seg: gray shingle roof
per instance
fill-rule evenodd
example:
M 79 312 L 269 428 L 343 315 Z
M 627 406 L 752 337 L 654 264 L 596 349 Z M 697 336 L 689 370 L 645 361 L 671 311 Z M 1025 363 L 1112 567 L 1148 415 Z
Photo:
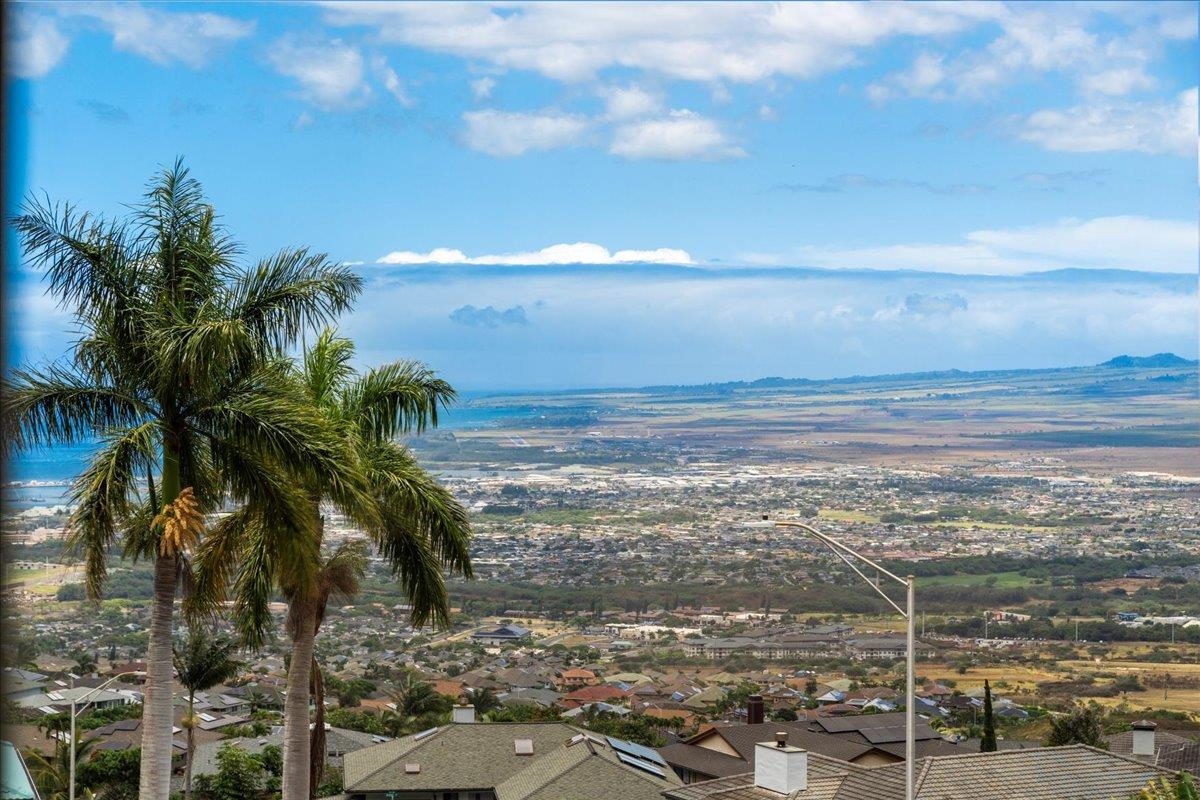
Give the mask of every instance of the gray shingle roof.
M 679 780 L 669 768 L 663 765 L 661 777 L 623 762 L 605 741 L 570 741 L 583 731 L 561 723 L 481 723 L 445 726 L 417 740 L 410 736 L 345 755 L 344 765 L 346 792 L 495 790 L 499 800 L 552 800 L 569 796 L 576 800 L 659 800 L 662 791 L 679 785 Z M 516 755 L 515 742 L 519 738 L 533 741 L 533 755 Z M 407 764 L 419 764 L 419 772 L 407 773 Z
M 1168 770 L 1083 745 L 923 758 L 917 769 L 917 800 L 976 800 L 980 797 L 1006 797 L 1024 800 L 1105 800 L 1133 795 L 1155 778 L 1172 775 Z M 844 764 L 841 777 L 820 774 L 814 767 L 821 762 L 819 756 L 811 753 L 809 791 L 793 793 L 788 800 L 898 800 L 904 796 L 904 764 L 874 767 Z M 700 783 L 664 793 L 670 800 L 779 800 L 780 794 L 753 787 L 753 773 Z M 827 785 L 815 781 L 819 776 L 841 781 L 832 795 Z

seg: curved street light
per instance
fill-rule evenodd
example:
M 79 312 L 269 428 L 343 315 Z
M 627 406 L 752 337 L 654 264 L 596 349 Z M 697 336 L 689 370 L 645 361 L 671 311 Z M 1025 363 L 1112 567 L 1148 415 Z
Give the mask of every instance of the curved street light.
M 146 675 L 146 671 L 130 671 L 115 675 L 77 698 L 72 695 L 70 715 L 69 768 L 69 800 L 75 800 L 76 745 L 76 717 L 91 704 L 91 701 L 84 703 L 82 707 L 76 710 L 77 703 L 90 697 L 121 678 L 134 675 Z M 72 688 L 74 688 L 74 680 L 72 680 Z
M 782 527 L 799 529 L 822 542 L 906 620 L 906 631 L 905 792 L 905 800 L 914 800 L 915 790 L 915 607 L 914 576 L 900 577 L 861 553 L 841 543 L 807 524 L 790 520 L 771 520 L 764 514 L 760 522 L 745 523 L 745 527 L 764 528 Z M 883 575 L 906 587 L 907 603 L 903 609 L 860 569 L 853 559 L 867 565 Z

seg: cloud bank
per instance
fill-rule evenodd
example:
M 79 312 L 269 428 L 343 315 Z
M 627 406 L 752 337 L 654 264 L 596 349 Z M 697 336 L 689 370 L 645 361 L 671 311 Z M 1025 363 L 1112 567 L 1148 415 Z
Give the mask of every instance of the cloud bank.
M 648 264 L 680 264 L 685 265 L 694 263 L 690 255 L 682 249 L 662 248 L 647 250 L 628 249 L 612 252 L 598 244 L 583 242 L 570 244 L 558 244 L 543 248 L 537 251 L 475 256 L 467 256 L 462 250 L 449 248 L 437 248 L 424 253 L 409 251 L 393 251 L 377 259 L 375 263 L 386 265 L 458 264 L 469 265 L 513 265 L 534 266 L 579 264 L 598 265 L 643 263 Z
M 1194 274 L 1200 249 L 1200 232 L 1193 221 L 1155 219 L 1134 215 L 1103 217 L 1086 220 L 1068 218 L 1052 223 L 1012 229 L 978 230 L 967 233 L 962 241 L 950 243 L 905 243 L 866 247 L 805 246 L 788 255 L 768 254 L 745 259 L 756 263 L 780 263 L 790 257 L 794 263 L 837 269 L 917 270 L 963 274 L 1008 275 L 1068 268 L 1092 268 Z

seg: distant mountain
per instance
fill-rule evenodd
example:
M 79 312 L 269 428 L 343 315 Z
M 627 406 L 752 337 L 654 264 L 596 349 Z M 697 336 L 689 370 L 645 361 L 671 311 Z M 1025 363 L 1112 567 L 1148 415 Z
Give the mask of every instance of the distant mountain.
M 1097 366 L 1111 368 L 1161 368 L 1192 367 L 1197 366 L 1200 362 L 1183 358 L 1173 353 L 1160 353 L 1146 357 L 1121 355 L 1104 362 Z

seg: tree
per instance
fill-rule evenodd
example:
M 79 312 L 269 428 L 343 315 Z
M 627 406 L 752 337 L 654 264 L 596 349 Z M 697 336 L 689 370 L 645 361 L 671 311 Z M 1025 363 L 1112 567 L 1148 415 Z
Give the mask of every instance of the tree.
M 1192 776 L 1186 772 L 1179 772 L 1173 783 L 1165 777 L 1161 777 L 1153 781 L 1142 790 L 1133 796 L 1130 800 L 1200 800 L 1200 793 L 1198 793 Z
M 14 369 L 4 391 L 4 453 L 99 439 L 100 447 L 74 485 L 67 544 L 85 557 L 86 584 L 91 597 L 101 594 L 109 551 L 120 540 L 128 557 L 152 559 L 154 567 L 140 779 L 140 800 L 168 800 L 172 744 L 171 669 L 173 605 L 179 580 L 203 531 L 205 516 L 228 496 L 241 506 L 217 525 L 259 529 L 270 543 L 251 566 L 236 576 L 239 585 L 271 580 L 278 571 L 304 571 L 316 559 L 312 552 L 293 564 L 272 545 L 277 537 L 307 541 L 311 522 L 303 497 L 285 475 L 290 466 L 335 470 L 337 450 L 317 415 L 294 395 L 282 355 L 305 330 L 320 326 L 348 307 L 361 288 L 361 279 L 322 255 L 287 249 L 248 268 L 238 266 L 239 249 L 222 229 L 199 184 L 178 161 L 151 180 L 143 200 L 125 220 L 107 221 L 65 204 L 31 200 L 13 223 L 28 262 L 45 276 L 50 292 L 72 316 L 79 336 L 65 362 Z
M 213 775 L 199 776 L 196 781 L 196 793 L 206 800 L 258 800 L 263 790 L 266 773 L 261 758 L 229 744 L 221 746 L 216 756 L 217 772 Z
M 54 754 L 48 756 L 36 751 L 29 751 L 26 755 L 27 766 L 42 800 L 69 800 L 71 745 L 65 737 L 57 741 Z M 94 739 L 78 737 L 74 745 L 76 763 L 84 763 L 92 753 L 96 744 Z
M 80 649 L 73 652 L 71 656 L 75 662 L 77 671 L 83 676 L 91 675 L 96 671 L 97 665 L 96 659 L 92 653 L 85 650 Z
M 485 687 L 477 690 L 470 694 L 471 703 L 474 708 L 477 715 L 481 716 L 501 707 L 501 703 L 495 692 L 490 688 Z
M 1108 746 L 1104 738 L 1102 725 L 1103 709 L 1094 702 L 1085 706 L 1078 706 L 1069 713 L 1051 718 L 1051 730 L 1046 742 L 1046 746 L 1060 746 L 1074 744 L 1084 744 L 1106 750 Z
M 188 693 L 188 712 L 182 723 L 187 731 L 187 748 L 184 787 L 184 799 L 190 800 L 194 749 L 194 730 L 197 723 L 194 706 L 196 692 L 207 690 L 234 677 L 242 666 L 233 656 L 238 644 L 227 637 L 214 636 L 201 626 L 191 626 L 186 638 L 173 648 L 174 664 L 178 679 Z
M 77 764 L 77 785 L 93 792 L 104 800 L 134 800 L 138 794 L 138 777 L 140 761 L 140 749 L 135 748 L 120 750 L 104 750 L 97 752 L 85 761 Z
M 983 732 L 980 745 L 980 752 L 995 752 L 998 748 L 995 727 L 992 698 L 989 681 L 985 678 L 984 693 L 984 705 Z
M 400 435 L 436 425 L 438 410 L 456 398 L 453 389 L 420 363 L 399 360 L 359 375 L 352 366 L 354 344 L 327 328 L 307 351 L 294 376 L 310 406 L 316 409 L 341 445 L 338 470 L 292 469 L 293 479 L 307 499 L 313 540 L 303 551 L 286 555 L 291 563 L 307 557 L 304 569 L 279 572 L 277 583 L 289 603 L 287 628 L 293 646 L 285 704 L 283 800 L 310 800 L 312 790 L 320 778 L 316 753 L 322 750 L 323 725 L 314 725 L 310 736 L 308 708 L 311 693 L 321 685 L 312 673 L 315 641 L 330 596 L 355 594 L 367 560 L 361 544 L 352 542 L 338 549 L 323 566 L 313 552 L 319 552 L 324 529 L 321 503 L 331 503 L 366 534 L 391 567 L 412 606 L 412 625 L 449 624 L 449 608 L 443 572 L 447 568 L 471 578 L 469 551 L 470 526 L 466 510 L 419 465 L 408 449 L 394 440 Z M 244 608 L 264 609 L 273 586 L 261 580 L 243 587 L 241 601 Z M 250 640 L 258 640 L 269 616 L 260 610 L 249 618 Z M 226 543 L 213 545 L 214 551 L 227 547 L 233 553 L 236 541 L 245 539 L 230 525 Z M 291 549 L 291 541 L 277 536 L 280 549 Z M 323 699 L 318 697 L 318 714 L 322 713 Z

